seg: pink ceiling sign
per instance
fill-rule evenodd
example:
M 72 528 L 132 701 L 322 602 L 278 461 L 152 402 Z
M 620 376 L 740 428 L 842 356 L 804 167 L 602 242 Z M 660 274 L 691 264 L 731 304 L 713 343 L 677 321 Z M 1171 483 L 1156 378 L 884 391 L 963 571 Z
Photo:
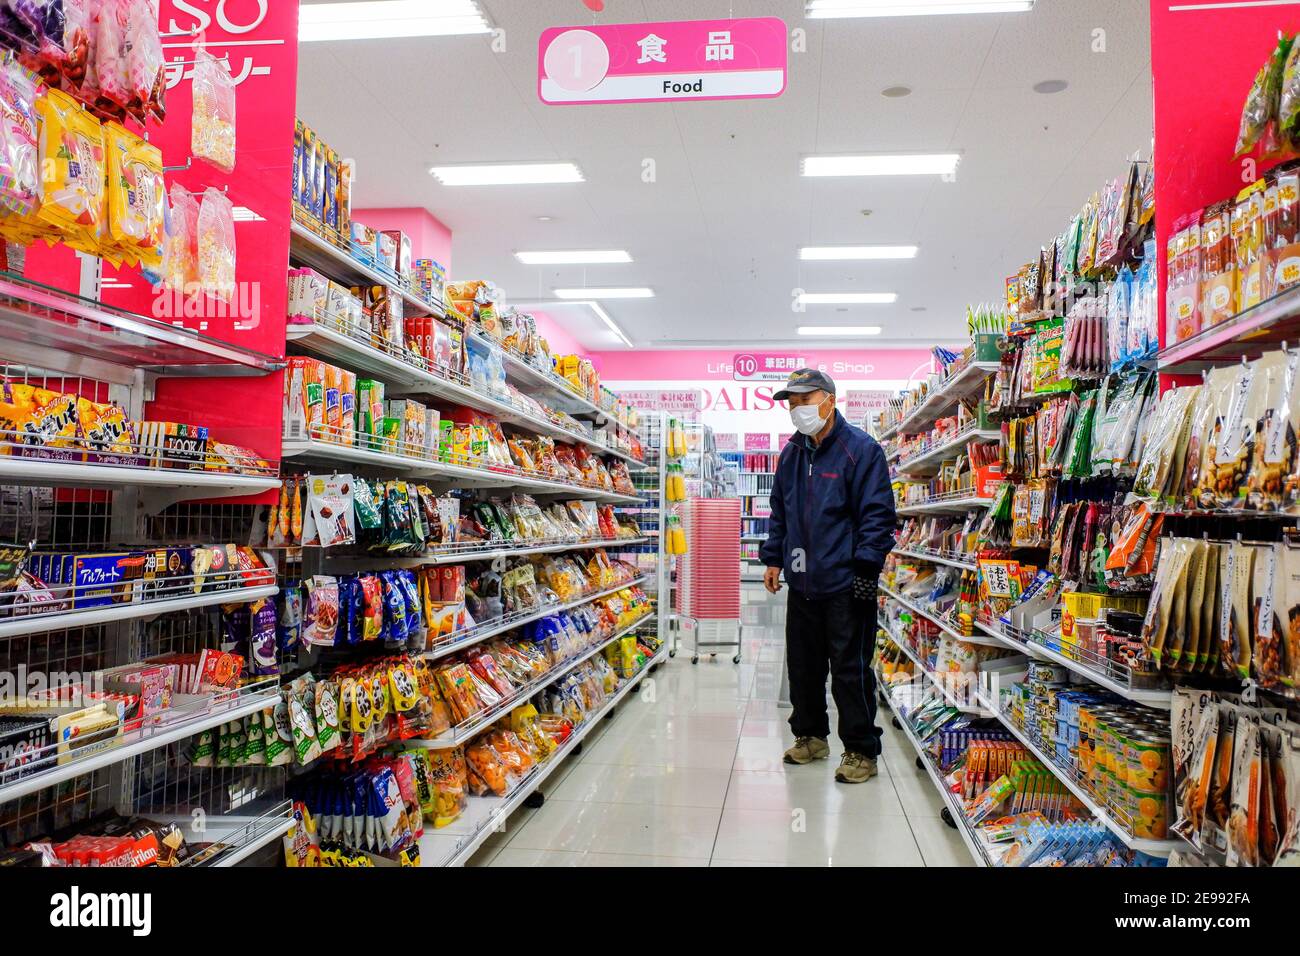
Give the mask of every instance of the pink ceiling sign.
M 634 351 L 601 351 L 593 354 L 602 378 L 613 381 L 703 381 L 713 379 L 733 381 L 762 381 L 764 376 L 752 378 L 744 373 L 748 370 L 759 371 L 760 362 L 765 372 L 767 357 L 777 358 L 776 353 L 748 353 L 740 356 L 734 351 L 702 349 L 670 350 L 638 349 Z M 781 354 L 785 361 L 796 361 L 825 372 L 835 379 L 847 381 L 911 381 L 920 366 L 931 368 L 931 356 L 928 349 L 881 349 L 850 350 L 804 349 Z M 790 369 L 783 369 L 779 381 L 788 377 Z
M 538 94 L 542 102 L 551 105 L 636 103 L 682 100 L 719 100 L 778 97 L 785 91 L 788 60 L 786 25 L 780 18 L 757 18 L 557 27 L 544 31 L 539 39 Z

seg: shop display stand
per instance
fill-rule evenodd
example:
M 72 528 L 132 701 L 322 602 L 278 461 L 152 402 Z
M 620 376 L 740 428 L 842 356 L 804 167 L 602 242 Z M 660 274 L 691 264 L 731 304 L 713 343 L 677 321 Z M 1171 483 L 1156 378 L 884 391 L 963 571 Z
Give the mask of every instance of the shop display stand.
M 672 580 L 672 559 L 665 550 L 668 504 L 664 496 L 667 482 L 667 413 L 660 411 L 641 412 L 641 444 L 646 456 L 646 468 L 631 473 L 640 497 L 640 504 L 632 512 L 645 538 L 636 552 L 639 567 L 649 573 L 647 592 L 652 590 L 658 611 L 657 636 L 662 643 L 672 646 L 671 654 L 675 655 L 675 619 Z
M 191 819 L 191 810 L 202 807 L 207 833 L 194 838 L 215 844 L 187 865 L 233 866 L 286 831 L 290 823 L 283 768 L 270 768 L 251 784 L 240 770 L 194 767 L 182 758 L 183 745 L 196 733 L 267 708 L 279 697 L 279 679 L 269 677 L 245 683 L 239 690 L 186 697 L 162 714 L 162 722 L 80 738 L 77 750 L 62 754 L 59 742 L 0 773 L 0 811 L 10 845 L 110 811 L 160 820 Z M 0 467 L 0 536 L 44 549 L 94 552 L 185 544 L 246 542 L 253 510 L 239 499 L 278 488 L 278 462 L 247 463 L 247 474 L 220 473 L 160 455 L 122 455 L 90 450 L 36 448 L 6 435 Z M 0 339 L 6 357 L 0 370 L 6 382 L 31 384 L 119 405 L 131 420 L 144 420 L 160 379 L 265 376 L 283 365 L 276 359 L 5 273 L 0 279 Z M 272 584 L 195 592 L 192 580 L 162 578 L 146 598 L 95 607 L 69 609 L 0 618 L 0 671 L 50 675 L 89 673 L 163 653 L 194 651 L 220 644 L 216 605 L 246 603 L 277 594 Z
M 957 831 L 977 867 L 988 867 L 996 865 L 996 861 L 1004 851 L 987 840 L 970 824 L 960 798 L 949 789 L 941 773 L 913 728 L 910 719 L 910 713 L 915 708 L 903 709 L 895 701 L 890 684 L 877 672 L 877 686 L 882 688 L 879 696 L 893 714 L 894 721 L 916 752 L 916 762 L 919 768 L 925 770 L 944 804 L 943 816 Z
M 774 483 L 776 462 L 779 457 L 780 451 L 740 453 L 737 489 L 742 503 L 741 526 L 742 580 L 753 582 L 762 580 L 762 571 L 758 548 L 767 537 L 770 518 L 770 496 Z
M 438 493 L 456 490 L 488 497 L 518 491 L 553 500 L 589 500 L 612 503 L 636 518 L 641 535 L 611 542 L 550 542 L 516 547 L 435 549 L 435 553 L 391 560 L 333 554 L 321 548 L 305 548 L 294 578 L 305 579 L 314 574 L 502 559 L 522 554 L 589 550 L 598 546 L 637 563 L 642 574 L 634 580 L 565 602 L 477 625 L 442 637 L 422 657 L 437 660 L 550 615 L 593 602 L 635 585 L 652 591 L 655 610 L 525 686 L 507 699 L 433 739 L 409 741 L 409 745 L 433 749 L 461 746 L 624 635 L 654 632 L 662 642 L 659 655 L 628 681 L 555 752 L 503 797 L 471 797 L 463 815 L 443 830 L 428 825 L 419 845 L 421 866 L 461 865 L 520 805 L 540 806 L 540 787 L 563 760 L 579 748 L 582 740 L 671 648 L 672 608 L 669 563 L 663 553 L 666 526 L 663 493 L 666 483 L 666 421 L 660 412 L 649 415 L 642 438 L 643 460 L 618 447 L 630 433 L 602 407 L 576 391 L 549 370 L 538 369 L 471 328 L 464 336 L 498 353 L 509 385 L 579 422 L 541 417 L 535 410 L 515 402 L 508 393 L 488 394 L 462 374 L 432 367 L 410 351 L 380 346 L 355 334 L 334 316 L 316 315 L 312 324 L 287 326 L 289 350 L 331 361 L 350 371 L 385 382 L 387 395 L 449 401 L 482 411 L 509 425 L 559 441 L 586 444 L 595 454 L 626 460 L 638 494 L 627 495 L 565 482 L 513 468 L 485 467 L 473 461 L 436 459 L 423 449 L 355 436 L 355 445 L 343 445 L 325 428 L 306 434 L 285 432 L 283 458 L 303 467 L 333 471 L 345 466 L 367 476 L 420 479 Z M 336 280 L 348 281 L 365 274 L 348 254 L 295 225 L 291 258 Z M 407 294 L 408 305 L 441 318 L 444 314 Z

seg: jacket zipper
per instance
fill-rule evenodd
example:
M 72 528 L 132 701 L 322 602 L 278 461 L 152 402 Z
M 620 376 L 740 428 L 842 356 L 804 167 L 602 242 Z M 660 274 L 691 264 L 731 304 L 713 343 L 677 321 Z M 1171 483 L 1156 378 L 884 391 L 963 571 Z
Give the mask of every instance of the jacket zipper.
M 817 448 L 815 444 L 809 451 L 807 476 L 805 485 L 804 506 L 804 535 L 807 540 L 810 536 L 811 522 L 811 504 L 813 467 Z M 810 541 L 806 541 L 805 554 L 806 558 L 803 594 L 806 600 L 809 594 L 808 583 L 812 576 L 811 561 L 813 551 Z

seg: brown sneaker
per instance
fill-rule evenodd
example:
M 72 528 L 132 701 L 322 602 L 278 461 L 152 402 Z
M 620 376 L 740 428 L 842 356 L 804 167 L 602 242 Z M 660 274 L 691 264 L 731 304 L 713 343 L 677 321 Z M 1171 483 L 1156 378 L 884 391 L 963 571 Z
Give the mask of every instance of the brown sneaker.
M 826 759 L 829 755 L 829 748 L 826 739 L 811 737 L 798 737 L 792 747 L 785 751 L 783 758 L 786 764 L 803 765 L 818 759 Z
M 835 772 L 835 778 L 836 782 L 853 783 L 863 783 L 878 774 L 877 759 L 859 753 L 847 752 L 842 757 L 841 763 Z

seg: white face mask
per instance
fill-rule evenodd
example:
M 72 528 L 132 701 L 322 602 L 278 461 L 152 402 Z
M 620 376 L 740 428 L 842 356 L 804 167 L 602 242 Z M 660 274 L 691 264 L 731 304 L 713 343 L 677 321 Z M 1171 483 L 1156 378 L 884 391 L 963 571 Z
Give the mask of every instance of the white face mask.
M 829 419 L 820 415 L 820 405 L 806 405 L 790 407 L 790 415 L 794 426 L 798 432 L 808 436 L 814 436 L 820 433 Z

